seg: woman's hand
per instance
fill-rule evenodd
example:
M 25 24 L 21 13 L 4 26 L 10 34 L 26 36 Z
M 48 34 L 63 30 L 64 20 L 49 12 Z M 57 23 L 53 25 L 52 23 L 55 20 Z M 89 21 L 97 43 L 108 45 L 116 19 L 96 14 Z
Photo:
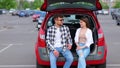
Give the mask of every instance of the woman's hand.
M 77 46 L 76 50 L 80 50 L 86 48 L 88 46 Z
M 77 46 L 76 50 L 81 50 L 83 48 L 81 46 Z

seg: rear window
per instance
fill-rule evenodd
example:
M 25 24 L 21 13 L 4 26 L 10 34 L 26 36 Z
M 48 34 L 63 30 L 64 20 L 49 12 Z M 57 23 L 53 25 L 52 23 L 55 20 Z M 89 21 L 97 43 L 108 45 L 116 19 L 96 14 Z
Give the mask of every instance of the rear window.
M 88 17 L 89 21 L 90 29 L 93 29 L 95 25 L 95 24 L 91 16 L 86 15 L 74 14 L 68 14 L 64 15 L 64 23 L 63 24 L 68 26 L 72 25 L 70 26 L 76 26 L 74 27 L 79 28 L 80 27 L 79 22 L 80 22 L 80 18 L 84 16 Z M 47 26 L 48 27 L 53 26 L 51 25 L 55 25 L 53 24 L 54 20 L 53 22 L 53 16 L 51 16 L 48 21 Z
M 95 6 L 91 3 L 85 2 L 75 2 L 73 3 L 72 4 L 80 6 L 80 5 L 89 6 Z M 59 3 L 50 4 L 50 6 L 55 6 L 62 5 L 66 5 L 64 4 L 70 5 L 72 3 L 63 2 L 57 2 Z

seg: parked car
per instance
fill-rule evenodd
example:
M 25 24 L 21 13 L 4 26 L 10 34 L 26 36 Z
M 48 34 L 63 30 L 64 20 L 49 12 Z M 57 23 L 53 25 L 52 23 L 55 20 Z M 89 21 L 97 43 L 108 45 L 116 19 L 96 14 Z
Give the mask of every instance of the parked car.
M 0 14 L 2 14 L 2 10 L 0 10 Z
M 101 10 L 102 8 L 100 3 L 99 0 L 54 0 L 44 0 L 44 2 L 41 8 L 42 11 L 44 11 L 48 12 L 45 17 L 44 21 L 42 23 L 38 33 L 37 41 L 35 45 L 36 62 L 36 68 L 40 68 L 48 66 L 50 66 L 49 53 L 48 48 L 47 50 L 46 39 L 47 29 L 51 26 L 53 25 L 53 16 L 56 14 L 63 14 L 64 16 L 64 22 L 63 24 L 69 27 L 72 39 L 73 39 L 73 43 L 71 51 L 73 55 L 74 59 L 72 66 L 77 66 L 78 58 L 77 54 L 76 53 L 76 46 L 74 40 L 76 29 L 80 27 L 79 23 L 79 19 L 84 16 L 85 16 L 89 19 L 90 29 L 92 30 L 93 34 L 94 43 L 90 45 L 90 53 L 86 60 L 88 66 L 95 66 L 95 68 L 106 68 L 106 64 L 107 50 L 107 46 L 105 40 L 103 31 L 95 14 L 94 11 Z M 57 60 L 57 65 L 59 66 L 63 66 L 64 62 L 65 62 L 65 58 L 61 55 L 60 56 Z
M 116 20 L 117 25 L 120 25 L 120 9 L 116 9 L 112 11 L 112 13 L 111 11 L 112 19 Z
M 16 10 L 12 12 L 12 16 L 17 16 L 19 14 L 20 10 Z
M 42 22 L 43 22 L 44 18 L 45 18 L 46 12 L 42 12 L 40 15 L 39 19 L 38 17 L 37 29 L 39 30 L 40 27 Z
M 115 20 L 116 18 L 116 11 L 117 13 L 118 9 L 113 9 L 111 12 L 112 19 Z
M 11 8 L 9 11 L 10 15 L 11 14 L 16 10 Z
M 32 15 L 33 21 L 34 22 L 39 21 L 37 19 L 40 17 L 41 11 L 37 10 L 35 10 L 33 16 Z
M 8 11 L 5 9 L 0 9 L 0 14 L 6 14 Z
M 104 15 L 108 15 L 109 14 L 109 10 L 105 9 L 101 9 L 103 10 L 99 10 L 98 9 L 97 14 Z
M 105 9 L 102 10 L 103 14 L 104 15 L 108 15 L 109 14 L 109 10 Z
M 26 16 L 32 16 L 34 13 L 34 11 L 32 10 L 25 10 L 26 12 Z
M 119 10 L 115 13 L 116 15 L 116 21 L 117 25 L 120 25 L 120 9 L 117 9 Z
M 19 10 L 18 16 L 21 17 L 25 17 L 26 15 L 26 14 L 25 10 L 21 10 L 20 12 Z
M 96 10 L 97 14 L 103 14 L 103 11 L 102 10 L 98 10 L 97 12 Z

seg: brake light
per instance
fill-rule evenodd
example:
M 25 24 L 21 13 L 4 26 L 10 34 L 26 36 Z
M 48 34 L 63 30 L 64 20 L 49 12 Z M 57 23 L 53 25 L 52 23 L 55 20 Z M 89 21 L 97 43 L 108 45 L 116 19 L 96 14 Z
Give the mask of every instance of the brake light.
M 98 51 L 98 55 L 102 55 L 102 51 Z
M 101 4 L 100 4 L 99 0 L 97 0 L 96 4 L 96 8 L 99 10 L 103 9 L 102 8 Z
M 99 33 L 101 34 L 98 34 L 98 38 L 101 39 L 99 38 L 103 38 L 103 33 Z
M 46 40 L 45 39 L 45 35 L 40 34 L 40 39 Z
M 104 46 L 105 44 L 104 35 L 102 29 L 99 29 L 98 32 L 98 46 Z
M 42 31 L 42 27 L 39 31 L 38 38 L 38 46 L 43 47 L 47 46 L 46 45 L 45 38 L 45 31 L 43 29 Z
M 44 0 L 44 2 L 41 7 L 40 9 L 43 11 L 45 11 L 47 8 L 47 0 Z

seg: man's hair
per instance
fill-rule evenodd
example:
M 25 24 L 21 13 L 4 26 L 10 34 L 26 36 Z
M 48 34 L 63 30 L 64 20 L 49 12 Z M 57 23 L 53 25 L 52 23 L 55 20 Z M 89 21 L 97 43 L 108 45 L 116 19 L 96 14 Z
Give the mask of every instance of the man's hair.
M 61 18 L 65 17 L 61 14 L 56 14 L 54 15 L 52 21 L 54 25 L 55 23 L 55 19 L 59 17 Z

